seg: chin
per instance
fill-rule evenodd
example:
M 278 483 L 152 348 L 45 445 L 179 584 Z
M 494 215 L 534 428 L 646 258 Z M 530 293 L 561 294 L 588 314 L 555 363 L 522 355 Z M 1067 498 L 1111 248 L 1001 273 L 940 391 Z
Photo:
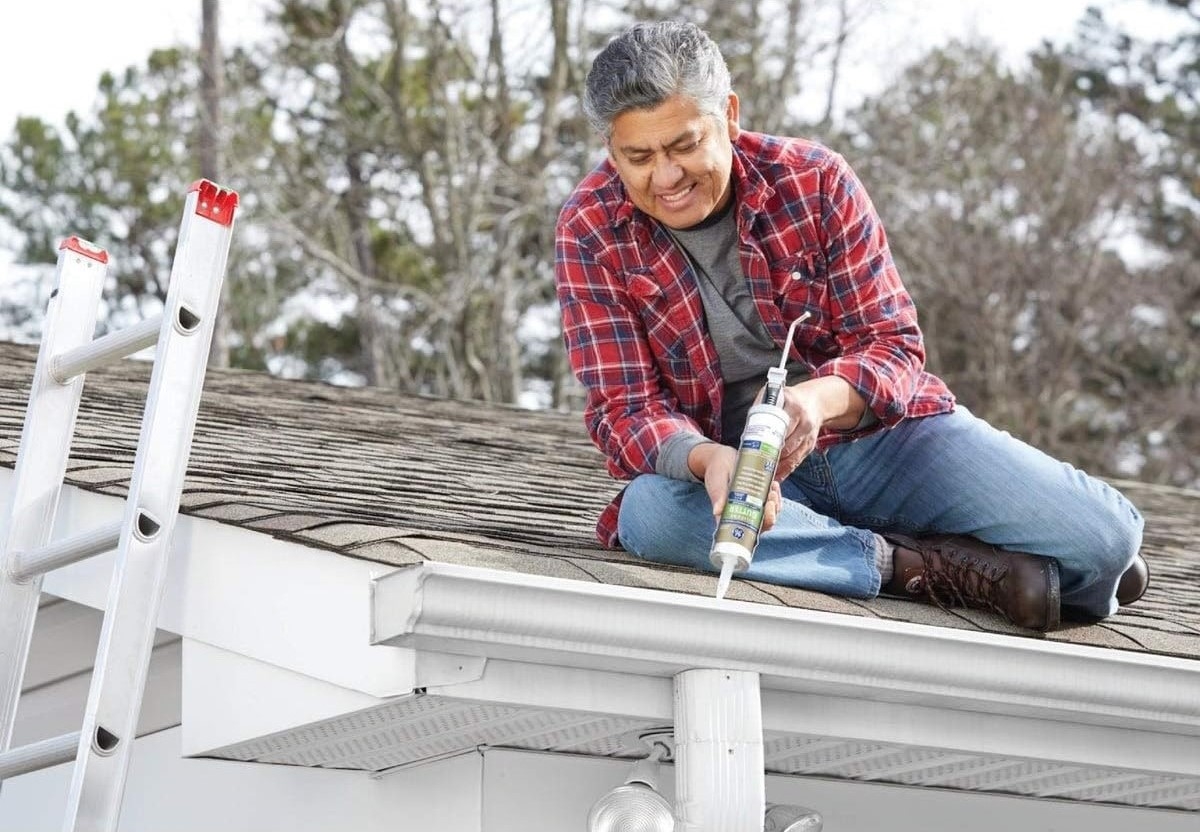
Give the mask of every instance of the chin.
M 686 229 L 699 224 L 709 217 L 713 212 L 711 208 L 704 210 L 694 210 L 666 215 L 660 214 L 659 219 L 672 228 Z

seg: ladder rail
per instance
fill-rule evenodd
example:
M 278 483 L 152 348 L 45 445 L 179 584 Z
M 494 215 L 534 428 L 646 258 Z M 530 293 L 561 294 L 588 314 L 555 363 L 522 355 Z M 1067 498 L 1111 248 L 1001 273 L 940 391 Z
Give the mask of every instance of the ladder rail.
M 65 384 L 54 381 L 49 370 L 55 355 L 91 341 L 96 325 L 97 311 L 107 271 L 107 252 L 74 236 L 60 246 L 53 291 L 47 308 L 43 337 L 35 367 L 0 544 L 0 753 L 10 749 L 17 707 L 41 590 L 40 576 L 20 583 L 12 578 L 12 563 L 16 552 L 40 549 L 48 540 L 57 509 L 84 381 L 81 376 Z

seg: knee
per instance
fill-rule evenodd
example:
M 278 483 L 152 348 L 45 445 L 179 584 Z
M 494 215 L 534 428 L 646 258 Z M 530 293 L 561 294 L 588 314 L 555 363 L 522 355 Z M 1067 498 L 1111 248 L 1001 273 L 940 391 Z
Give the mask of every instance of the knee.
M 1138 510 L 1122 496 L 1114 492 L 1114 499 L 1100 522 L 1096 523 L 1092 530 L 1096 537 L 1094 555 L 1099 571 L 1108 576 L 1120 576 L 1130 566 L 1140 549 L 1144 530 L 1144 519 Z
M 655 504 L 661 501 L 657 497 L 657 490 L 650 482 L 652 475 L 642 475 L 630 482 L 622 492 L 618 518 L 618 536 L 623 547 L 628 551 L 639 554 L 644 549 L 649 532 L 652 528 L 650 521 L 655 511 Z
M 636 477 L 625 489 L 622 495 L 618 518 L 618 536 L 623 547 L 628 551 L 644 557 L 652 557 L 654 552 L 661 548 L 662 526 L 661 517 L 670 511 L 672 500 L 667 492 L 671 490 L 670 481 L 658 475 L 648 474 Z
M 701 485 L 672 479 L 654 474 L 645 474 L 634 479 L 623 492 L 618 518 L 618 536 L 623 548 L 636 555 L 653 560 L 677 560 L 681 551 L 688 552 L 711 537 L 713 523 L 706 493 Z

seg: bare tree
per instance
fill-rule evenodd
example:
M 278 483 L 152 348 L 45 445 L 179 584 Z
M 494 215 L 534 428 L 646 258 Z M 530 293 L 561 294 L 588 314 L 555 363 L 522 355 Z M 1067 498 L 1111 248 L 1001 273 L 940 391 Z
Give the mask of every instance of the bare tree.
M 691 20 L 704 27 L 723 50 L 741 103 L 744 125 L 756 131 L 793 135 L 803 132 L 803 97 L 824 102 L 825 120 L 830 121 L 839 86 L 842 82 L 841 66 L 847 46 L 862 22 L 878 9 L 875 0 L 708 0 L 662 3 L 655 0 L 630 3 L 631 16 L 646 18 L 675 17 Z M 816 87 L 819 80 L 827 85 L 823 90 Z
M 845 48 L 850 32 L 851 13 L 848 0 L 838 0 L 837 7 L 837 25 L 831 47 L 830 70 L 830 78 L 826 92 L 826 100 L 821 122 L 831 124 L 834 118 L 836 97 L 838 91 Z
M 579 142 L 581 116 L 567 113 L 568 84 L 579 75 L 572 69 L 568 0 L 547 0 L 534 19 L 545 24 L 551 38 L 529 38 L 507 18 L 507 3 L 483 0 L 472 9 L 433 2 L 415 12 L 405 0 L 344 0 L 329 4 L 290 0 L 282 5 L 280 21 L 289 35 L 277 54 L 281 87 L 305 92 L 284 103 L 285 123 L 294 134 L 278 146 L 269 208 L 277 233 L 303 249 L 313 271 L 344 284 L 357 298 L 354 320 L 361 352 L 351 360 L 371 383 L 460 398 L 516 401 L 522 392 L 528 346 L 519 336 L 526 308 L 552 298 L 550 256 L 554 212 L 566 189 L 547 173 L 562 165 L 563 137 Z M 366 47 L 352 43 L 355 32 L 374 39 Z
M 845 142 L 888 227 L 893 252 L 918 302 L 932 369 L 945 377 L 965 405 L 1051 453 L 1108 473 L 1120 472 L 1126 439 L 1134 430 L 1149 430 L 1139 411 L 1150 392 L 1142 379 L 1122 368 L 1144 341 L 1135 307 L 1157 308 L 1165 298 L 1120 257 L 1119 244 L 1150 176 L 1133 142 L 1122 138 L 1115 122 L 1098 112 L 1075 106 L 1056 78 L 1032 72 L 1020 75 L 1002 68 L 997 56 L 987 48 L 954 46 L 931 54 L 856 115 L 859 133 Z

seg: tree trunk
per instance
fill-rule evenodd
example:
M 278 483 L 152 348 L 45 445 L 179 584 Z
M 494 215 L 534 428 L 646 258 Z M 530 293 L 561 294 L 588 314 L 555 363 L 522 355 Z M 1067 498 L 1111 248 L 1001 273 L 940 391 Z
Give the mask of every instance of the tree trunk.
M 200 177 L 220 184 L 222 175 L 221 140 L 221 104 L 223 85 L 223 66 L 219 43 L 219 0 L 201 0 L 202 9 L 200 58 L 201 62 L 200 92 L 201 96 L 201 116 L 199 120 L 198 143 Z M 208 363 L 209 367 L 228 367 L 230 363 L 229 334 L 229 277 L 222 288 L 222 299 L 217 311 Z
M 364 358 L 368 384 L 381 387 L 396 387 L 398 381 L 390 356 L 388 332 L 372 284 L 378 280 L 378 271 L 371 243 L 371 231 L 368 211 L 369 185 L 363 166 L 363 144 L 354 126 L 346 123 L 344 130 L 347 142 L 345 164 L 348 186 L 342 203 L 350 237 L 350 246 L 356 269 L 369 280 L 359 291 L 357 310 L 360 332 L 360 342 Z M 343 2 L 334 2 L 330 7 L 338 19 L 339 29 L 335 50 L 341 100 L 344 106 L 355 99 L 355 68 L 347 37 L 353 9 Z

